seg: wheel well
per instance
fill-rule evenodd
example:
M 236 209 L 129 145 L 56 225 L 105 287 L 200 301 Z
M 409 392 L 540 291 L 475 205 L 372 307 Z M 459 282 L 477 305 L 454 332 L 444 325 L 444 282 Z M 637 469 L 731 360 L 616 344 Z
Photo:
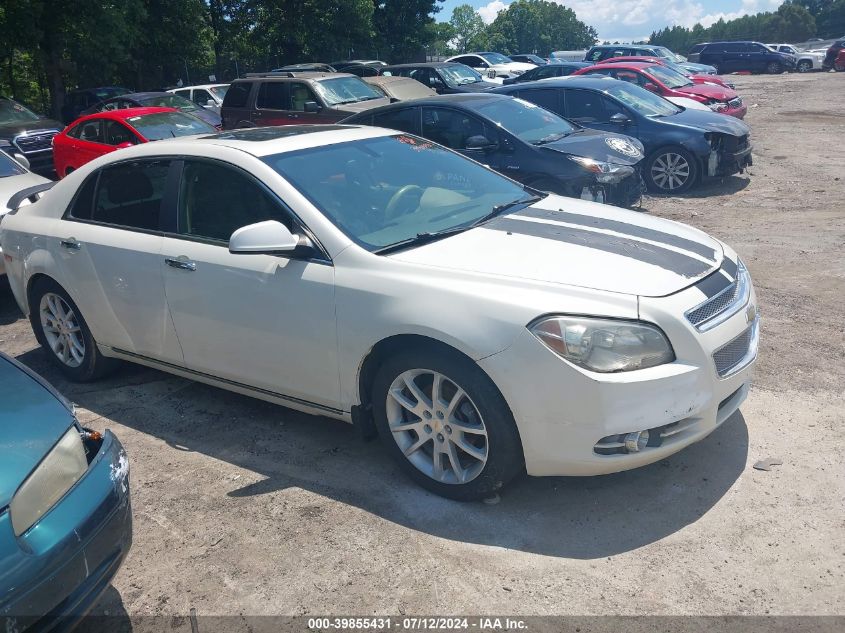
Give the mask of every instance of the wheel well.
M 27 303 L 28 311 L 31 313 L 33 309 L 32 305 L 33 303 L 33 298 L 32 294 L 35 287 L 41 280 L 52 280 L 52 278 L 45 274 L 41 273 L 37 273 L 30 278 L 27 283 L 26 292 Z
M 358 387 L 359 405 L 352 407 L 353 422 L 365 438 L 370 438 L 376 435 L 375 426 L 372 419 L 372 408 L 371 395 L 374 379 L 381 365 L 393 354 L 410 349 L 438 350 L 450 354 L 458 354 L 475 363 L 471 358 L 456 348 L 436 339 L 420 335 L 404 334 L 389 337 L 380 341 L 373 346 L 362 362 L 358 375 Z

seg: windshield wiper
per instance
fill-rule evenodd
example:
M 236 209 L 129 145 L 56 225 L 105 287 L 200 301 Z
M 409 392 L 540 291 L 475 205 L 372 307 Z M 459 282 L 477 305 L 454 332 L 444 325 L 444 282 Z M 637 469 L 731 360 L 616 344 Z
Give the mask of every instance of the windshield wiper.
M 471 226 L 474 227 L 478 226 L 498 216 L 519 206 L 528 206 L 543 199 L 547 194 L 542 195 L 532 195 L 525 197 L 506 203 L 494 206 L 491 212 L 475 221 Z
M 560 132 L 556 133 L 550 134 L 538 140 L 533 143 L 535 145 L 542 145 L 557 141 L 570 135 L 572 132 Z
M 434 232 L 422 232 L 413 237 L 405 239 L 383 247 L 373 251 L 374 254 L 387 254 L 414 247 L 430 243 L 468 230 L 475 225 L 464 225 Z

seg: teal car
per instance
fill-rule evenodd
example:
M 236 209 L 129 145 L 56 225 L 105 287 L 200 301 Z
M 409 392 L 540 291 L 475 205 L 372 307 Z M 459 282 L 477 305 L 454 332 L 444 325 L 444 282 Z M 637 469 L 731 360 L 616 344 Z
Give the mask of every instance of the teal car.
M 131 547 L 132 533 L 128 459 L 122 445 L 109 430 L 103 434 L 83 428 L 75 417 L 73 406 L 45 380 L 20 363 L 0 352 L 0 631 L 71 629 L 86 614 L 112 579 Z

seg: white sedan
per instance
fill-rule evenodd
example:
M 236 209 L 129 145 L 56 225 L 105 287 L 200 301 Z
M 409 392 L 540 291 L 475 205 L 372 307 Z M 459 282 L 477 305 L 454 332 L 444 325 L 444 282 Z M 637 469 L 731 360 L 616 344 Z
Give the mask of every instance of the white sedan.
M 13 195 L 23 190 L 49 182 L 48 180 L 29 171 L 29 162 L 24 156 L 17 154 L 13 157 L 0 148 L 0 224 L 9 210 L 7 203 Z M 5 275 L 5 269 L 2 245 L 0 245 L 0 276 Z M 25 197 L 20 204 L 30 202 Z
M 124 359 L 297 409 L 344 420 L 376 433 L 413 479 L 436 493 L 459 499 L 484 498 L 524 471 L 531 475 L 588 475 L 615 472 L 655 462 L 708 435 L 735 412 L 747 395 L 759 337 L 755 295 L 746 268 L 728 246 L 694 228 L 615 207 L 535 192 L 430 141 L 380 128 L 345 126 L 290 126 L 252 129 L 140 145 L 96 159 L 61 181 L 39 201 L 9 213 L 0 232 L 13 293 L 46 351 L 68 378 L 87 382 L 105 373 L 114 359 Z

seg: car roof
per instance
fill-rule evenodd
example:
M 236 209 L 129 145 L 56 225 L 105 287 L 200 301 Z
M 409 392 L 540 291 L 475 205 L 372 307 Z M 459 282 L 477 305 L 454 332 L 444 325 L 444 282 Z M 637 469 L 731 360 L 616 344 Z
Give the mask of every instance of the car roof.
M 74 126 L 78 123 L 93 119 L 104 119 L 124 121 L 130 118 L 134 117 L 163 112 L 179 112 L 178 109 L 170 107 L 134 107 L 115 110 L 108 110 L 94 113 L 80 117 L 72 122 L 68 127 Z
M 253 82 L 259 80 L 282 80 L 286 81 L 295 80 L 318 80 L 326 78 L 347 77 L 358 77 L 350 73 L 338 72 L 332 73 L 328 72 L 308 71 L 303 72 L 289 71 L 283 71 L 281 72 L 257 73 L 251 73 L 244 77 L 234 80 L 233 83 Z
M 184 86 L 178 86 L 168 89 L 168 92 L 176 90 L 182 90 L 198 88 L 208 88 L 222 86 L 227 86 L 231 84 L 224 82 L 217 82 L 219 83 L 195 84 Z
M 606 86 L 608 82 L 615 82 L 620 81 L 604 75 L 599 76 L 571 75 L 564 77 L 557 77 L 544 79 L 532 82 L 525 82 L 507 85 L 494 89 L 489 92 L 482 94 L 507 94 L 534 86 L 546 88 L 550 87 L 559 88 L 576 88 L 601 90 Z
M 431 68 L 457 66 L 462 66 L 464 65 L 457 62 L 442 61 L 444 62 L 425 62 L 413 63 L 393 64 L 383 68 L 383 70 L 406 68 L 433 67 Z
M 646 62 L 626 62 L 622 63 L 613 63 L 613 69 L 644 70 L 655 66 L 659 66 L 662 64 Z M 608 63 L 598 63 L 590 67 L 603 68 L 608 68 Z
M 617 44 L 615 45 L 596 45 L 591 48 L 596 49 L 608 49 L 624 47 L 627 48 L 636 48 L 651 49 L 660 48 L 662 47 L 657 45 L 643 44 Z
M 119 95 L 103 100 L 105 102 L 122 99 L 136 100 L 140 100 L 145 98 L 165 95 L 169 94 L 165 91 L 148 91 L 146 92 L 142 92 L 130 93 Z
M 431 106 L 465 106 L 471 104 L 478 104 L 498 99 L 508 98 L 508 96 L 485 91 L 481 93 L 463 93 L 436 95 L 406 100 L 370 109 L 349 117 L 347 120 L 355 118 L 359 119 L 368 116 L 376 115 L 381 113 L 400 109 L 404 107 Z

